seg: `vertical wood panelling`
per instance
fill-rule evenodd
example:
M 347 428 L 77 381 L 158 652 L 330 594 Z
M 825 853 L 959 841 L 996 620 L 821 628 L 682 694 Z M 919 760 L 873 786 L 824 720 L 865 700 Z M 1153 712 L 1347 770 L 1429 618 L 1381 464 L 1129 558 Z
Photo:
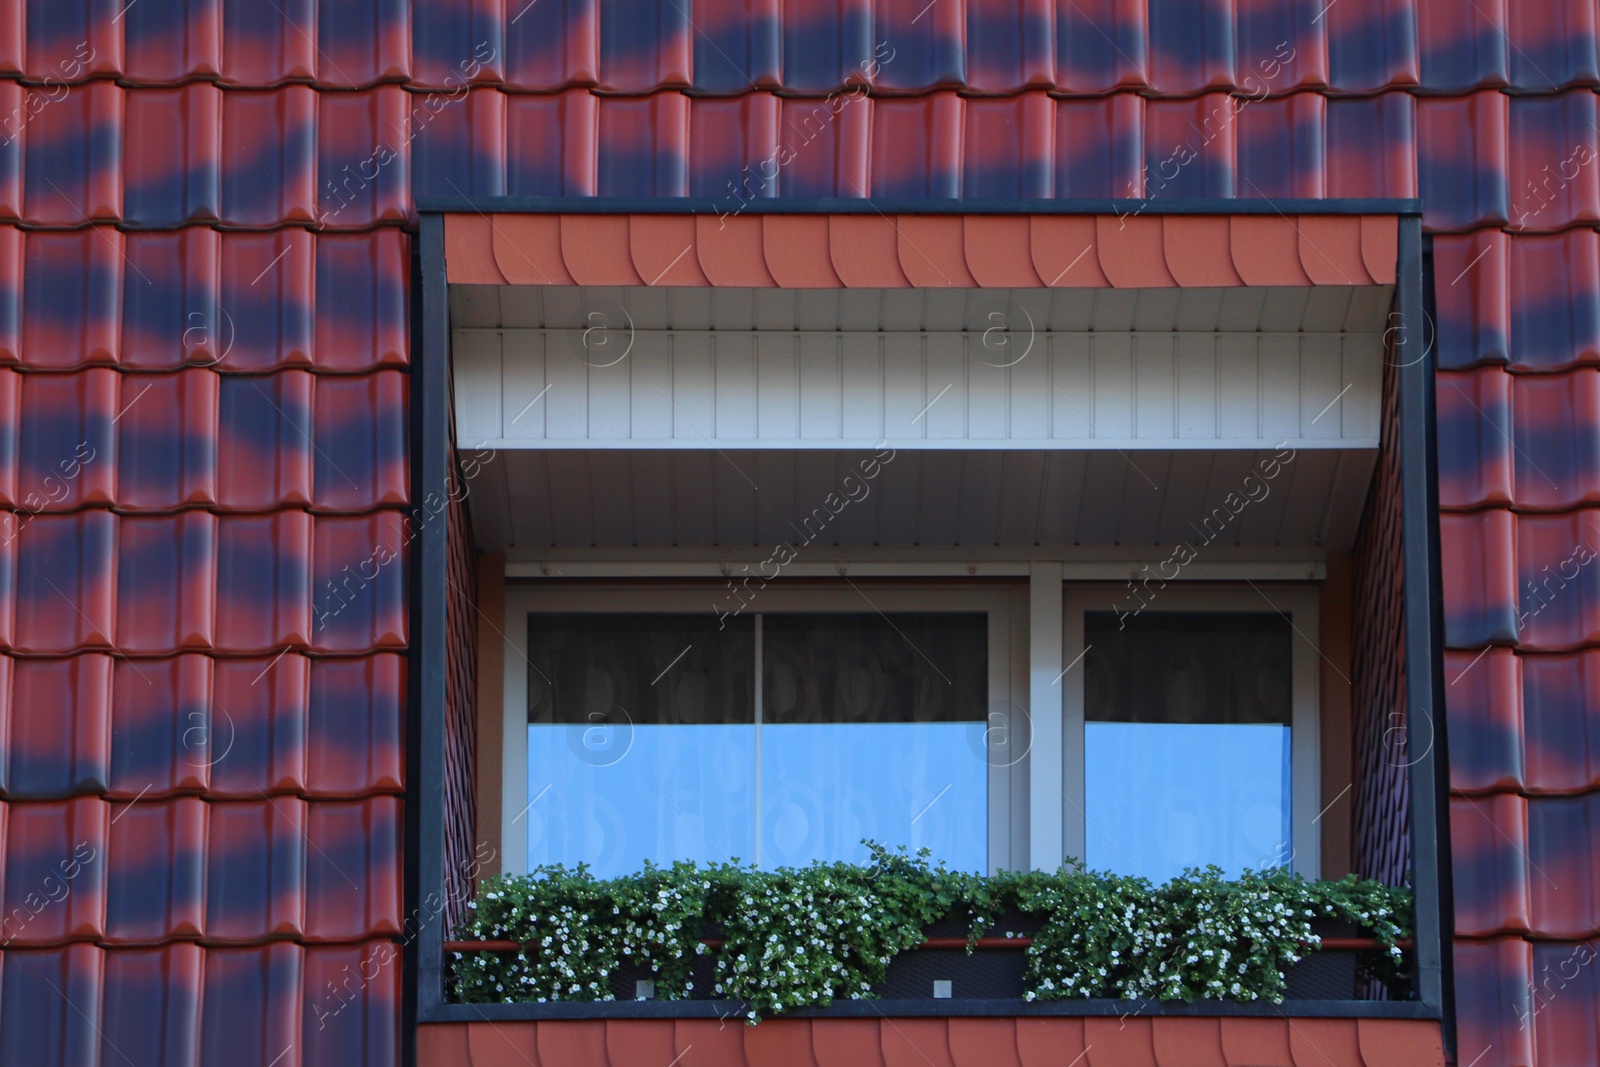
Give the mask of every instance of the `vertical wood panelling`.
M 1337 335 L 1307 336 L 1301 342 L 1300 423 L 1297 436 L 1315 439 L 1337 439 L 1342 435 L 1343 427 L 1339 409 L 1354 391 L 1354 387 L 1341 398 L 1346 383 L 1340 339 Z
M 454 362 L 457 435 L 463 441 L 501 439 L 503 427 L 500 412 L 500 399 L 502 394 L 501 335 L 497 332 L 471 330 L 458 332 L 454 346 Z
M 840 337 L 842 395 L 841 404 L 841 418 L 842 434 L 846 439 L 878 441 L 884 439 L 884 379 L 880 337 L 864 334 L 850 334 Z
M 1092 407 L 1085 413 L 1090 423 L 1090 436 L 1126 440 L 1135 437 L 1133 343 L 1131 336 L 1122 334 L 1092 338 L 1089 347 L 1092 364 Z
M 624 364 L 615 369 L 630 368 L 627 384 L 631 389 L 631 404 L 625 401 L 622 406 L 628 417 L 632 437 L 639 439 L 699 438 L 700 433 L 713 434 L 709 425 L 707 396 L 676 395 L 673 382 L 674 349 L 677 343 L 687 339 L 690 349 L 706 346 L 707 334 L 669 335 L 652 332 L 641 332 L 635 336 L 633 350 Z M 677 426 L 678 421 L 687 418 L 689 426 Z
M 713 346 L 716 339 L 709 334 L 689 333 L 674 336 L 672 343 L 671 380 L 665 388 L 674 406 L 669 412 L 670 436 L 680 438 L 688 436 L 698 437 L 695 427 L 708 434 L 718 424 L 719 406 L 715 375 Z
M 1008 346 L 996 345 L 986 346 L 979 340 L 969 345 L 966 362 L 967 422 L 967 435 L 975 439 L 1005 439 L 1008 435 L 1009 402 L 1012 395 L 1008 351 Z
M 1017 362 L 1007 370 L 1011 394 L 1009 434 L 1013 439 L 1047 440 L 1051 435 L 1050 414 L 1052 403 L 1050 373 L 1050 343 L 1045 336 L 1032 336 L 1029 341 L 1030 347 L 1011 356 Z
M 841 412 L 842 400 L 838 335 L 831 333 L 802 334 L 799 340 L 799 381 L 800 437 L 815 439 L 837 439 L 842 435 Z
M 1219 436 L 1225 439 L 1254 438 L 1259 436 L 1260 390 L 1259 360 L 1256 341 L 1247 335 L 1221 335 L 1217 340 Z
M 1135 437 L 1168 440 L 1176 436 L 1176 377 L 1174 363 L 1173 339 L 1171 334 L 1149 334 L 1134 336 L 1134 377 L 1132 391 Z
M 546 373 L 546 344 L 542 334 L 519 331 L 503 334 L 501 347 L 503 384 L 501 395 L 501 413 L 503 432 L 508 436 L 542 437 L 546 431 L 546 413 L 552 403 L 567 402 L 576 403 L 576 396 L 552 395 L 555 389 L 545 390 L 551 384 Z
M 924 384 L 921 338 L 913 334 L 894 334 L 883 337 L 882 344 L 884 367 L 884 437 L 917 438 L 925 436 L 925 416 L 919 418 L 926 403 L 923 398 Z
M 1380 434 L 1381 408 L 1374 400 L 1382 395 L 1382 345 L 1378 335 L 1346 335 L 1342 343 L 1344 381 L 1353 387 L 1338 407 L 1344 437 L 1376 439 Z
M 1175 436 L 1184 439 L 1212 439 L 1217 433 L 1218 384 L 1217 379 L 1216 341 L 1212 335 L 1179 335 L 1175 341 L 1175 379 L 1177 392 Z
M 1261 396 L 1260 404 L 1261 436 L 1272 441 L 1298 437 L 1301 428 L 1300 407 L 1300 390 L 1301 364 L 1299 339 L 1280 335 L 1266 335 L 1260 341 L 1258 362 Z
M 921 420 L 926 425 L 926 436 L 931 439 L 960 440 L 967 436 L 967 406 L 969 393 L 967 379 L 967 354 L 965 340 L 960 334 L 941 333 L 926 336 L 922 341 L 926 364 L 924 405 L 929 405 Z
M 982 332 L 904 333 L 645 331 L 586 345 L 584 331 L 463 329 L 456 336 L 456 415 L 461 441 L 672 441 L 677 448 L 709 448 L 731 443 L 926 441 L 1117 442 L 1147 447 L 1216 441 L 1371 441 L 1377 435 L 1381 356 L 1377 335 L 1212 333 L 1051 333 L 986 346 Z
M 548 438 L 581 439 L 590 435 L 588 416 L 590 405 L 589 364 L 571 355 L 574 347 L 582 351 L 582 333 L 577 331 L 552 331 L 545 333 L 545 371 L 550 391 L 545 398 L 550 401 L 545 411 Z
M 798 386 L 798 363 L 797 342 L 793 335 L 770 334 L 758 335 L 756 368 L 758 436 L 768 440 L 791 440 L 799 437 Z M 714 430 L 707 428 L 706 433 L 713 434 Z
M 756 338 L 749 334 L 718 334 L 714 339 L 714 375 L 716 427 L 729 438 L 750 440 L 758 437 L 757 410 Z

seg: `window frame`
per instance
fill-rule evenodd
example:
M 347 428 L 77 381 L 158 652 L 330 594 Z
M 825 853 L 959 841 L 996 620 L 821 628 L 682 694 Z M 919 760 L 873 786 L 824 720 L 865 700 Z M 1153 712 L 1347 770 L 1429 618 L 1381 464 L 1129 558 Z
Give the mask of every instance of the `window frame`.
M 1216 612 L 1288 615 L 1292 626 L 1291 800 L 1292 870 L 1311 880 L 1321 876 L 1321 844 L 1317 824 L 1321 806 L 1320 593 L 1316 585 L 1270 585 L 1251 583 L 1252 587 L 1208 585 L 1162 587 L 1140 612 Z M 1085 672 L 1067 669 L 1063 675 L 1062 789 L 1064 850 L 1067 856 L 1085 857 L 1087 840 L 1084 688 Z M 1085 613 L 1105 611 L 1128 598 L 1127 586 L 1068 583 L 1063 596 L 1063 664 L 1076 664 L 1085 653 Z
M 876 612 L 984 613 L 988 618 L 988 735 L 992 742 L 987 791 L 987 872 L 1015 866 L 1027 850 L 1027 752 L 1013 758 L 1009 751 L 1015 733 L 997 710 L 1023 704 L 1016 694 L 1026 692 L 1026 667 L 1019 671 L 1014 585 L 979 581 L 873 582 L 865 581 L 805 582 L 791 586 L 770 583 L 749 604 L 745 612 L 752 615 L 817 613 L 870 615 Z M 726 601 L 726 587 L 713 582 L 531 583 L 507 582 L 504 623 L 506 649 L 503 681 L 501 775 L 501 871 L 520 874 L 528 870 L 526 831 L 519 825 L 528 807 L 527 718 L 528 615 L 545 613 L 652 614 L 718 613 L 712 605 Z M 1025 633 L 1019 651 L 1026 657 Z

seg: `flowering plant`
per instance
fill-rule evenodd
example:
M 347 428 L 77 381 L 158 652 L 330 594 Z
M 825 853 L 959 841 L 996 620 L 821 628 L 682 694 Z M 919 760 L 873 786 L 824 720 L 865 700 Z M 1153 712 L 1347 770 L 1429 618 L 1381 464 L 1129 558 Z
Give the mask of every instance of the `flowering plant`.
M 893 957 L 922 943 L 928 925 L 949 915 L 969 920 L 969 948 L 1007 912 L 1033 916 L 1042 924 L 1029 949 L 1023 987 L 1028 1001 L 1077 998 L 1283 1000 L 1285 968 L 1320 946 L 1313 920 L 1340 920 L 1369 929 L 1392 964 L 1409 929 L 1409 891 L 1353 877 L 1314 883 L 1281 869 L 1250 871 L 1230 881 L 1216 867 L 1190 871 L 1159 887 L 1142 878 L 1087 871 L 1078 863 L 1053 872 L 1004 872 L 990 876 L 964 874 L 869 842 L 866 864 L 831 863 L 767 871 L 735 864 L 650 866 L 637 875 L 596 880 L 586 868 L 542 867 L 525 876 L 499 877 L 484 884 L 458 937 L 522 942 L 523 952 L 455 952 L 452 981 L 456 998 L 469 1002 L 614 1000 L 612 979 L 625 964 L 653 975 L 657 998 L 708 996 L 738 1002 L 750 1021 L 798 1007 L 871 997 Z M 694 985 L 694 961 L 712 951 L 707 941 L 718 942 L 710 990 Z
M 996 893 L 1014 898 L 1020 911 L 1044 915 L 1045 923 L 1029 950 L 1025 999 L 1095 998 L 1183 1000 L 1212 999 L 1282 1001 L 1285 990 L 1284 969 L 1321 945 L 1311 922 L 1324 919 L 1351 922 L 1369 930 L 1391 961 L 1401 956 L 1397 942 L 1408 934 L 1410 892 L 1350 876 L 1338 881 L 1310 882 L 1281 868 L 1247 872 L 1230 882 L 1217 867 L 1190 871 L 1158 888 L 1142 878 L 1085 872 L 1080 865 L 1051 874 L 1000 875 Z

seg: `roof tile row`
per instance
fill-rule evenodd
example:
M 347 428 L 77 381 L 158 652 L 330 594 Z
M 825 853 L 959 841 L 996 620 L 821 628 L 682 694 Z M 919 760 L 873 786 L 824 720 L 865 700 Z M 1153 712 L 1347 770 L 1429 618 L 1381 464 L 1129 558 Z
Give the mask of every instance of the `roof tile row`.
M 127 799 L 195 792 L 222 799 L 294 794 L 329 797 L 400 791 L 402 784 L 401 724 L 404 705 L 405 667 L 402 655 L 383 653 L 350 659 L 310 659 L 299 653 L 240 659 L 216 659 L 194 652 L 162 660 L 115 659 L 101 652 L 60 659 L 0 659 L 0 737 L 7 760 L 0 768 L 0 796 L 16 800 L 91 794 Z
M 1589 845 L 1600 828 L 1600 795 L 1529 798 L 1508 793 L 1477 797 L 1456 796 L 1451 803 L 1452 861 L 1454 871 L 1456 928 L 1459 935 L 1478 936 L 1519 933 L 1545 939 L 1586 939 L 1600 932 L 1600 870 Z
M 400 799 L 379 796 L 358 801 L 307 801 L 291 796 L 236 802 L 207 802 L 193 796 L 168 800 L 135 799 L 122 803 L 84 797 L 60 802 L 6 803 L 0 810 L 0 832 L 5 833 L 4 924 L 6 950 L 77 940 L 150 944 L 175 938 L 204 940 L 207 944 L 256 943 L 275 937 L 329 942 L 400 933 Z
M 1349 0 L 1319 14 L 1311 4 L 1130 2 L 1123 0 L 946 0 L 930 11 L 916 0 L 789 0 L 700 0 L 691 7 L 638 0 L 553 0 L 524 6 L 519 0 L 365 0 L 318 6 L 302 0 L 267 7 L 244 0 L 156 0 L 124 15 L 110 3 L 37 2 L 12 5 L 0 50 L 0 72 L 66 82 L 107 75 L 153 85 L 205 78 L 244 86 L 303 80 L 344 89 L 397 79 L 436 89 L 467 83 L 497 83 L 533 91 L 580 84 L 622 94 L 672 87 L 724 94 L 756 86 L 826 93 L 859 78 L 884 91 L 919 92 L 946 85 L 992 94 L 1039 86 L 1076 94 L 1131 88 L 1182 96 L 1219 88 L 1256 92 L 1311 87 L 1358 93 L 1399 85 L 1445 94 L 1503 85 L 1530 92 L 1600 81 L 1593 0 L 1560 0 L 1538 5 L 1485 1 L 1466 10 L 1435 0 Z
M 8 1026 L 0 1037 L 0 1061 L 19 1064 L 160 1064 L 172 1067 L 231 1067 L 241 1063 L 278 1067 L 388 1067 L 398 1061 L 400 949 L 387 941 L 350 945 L 302 945 L 282 943 L 246 948 L 205 948 L 189 943 L 142 949 L 104 949 L 87 943 L 45 950 L 8 949 L 0 954 L 0 1014 L 29 1024 Z
M 161 511 L 197 505 L 227 511 L 260 511 L 295 505 L 323 511 L 361 511 L 406 503 L 406 377 L 398 370 L 343 376 L 316 375 L 300 369 L 247 378 L 196 367 L 170 374 L 128 374 L 106 367 L 69 374 L 26 373 L 0 366 L 0 505 L 31 515 L 108 504 L 124 511 Z
M 1507 1067 L 1562 1067 L 1600 1062 L 1600 1018 L 1593 1009 L 1600 996 L 1594 963 L 1600 955 L 1600 942 L 1530 941 L 1513 937 L 1499 937 L 1489 940 L 1457 939 L 1454 945 L 1454 977 L 1458 1000 L 1458 1062 L 1503 1065 Z
M 268 233 L 222 233 L 201 226 L 168 233 L 126 233 L 104 226 L 67 231 L 31 231 L 0 225 L 0 364 L 21 363 L 32 369 L 64 370 L 92 364 L 118 364 L 129 369 L 159 371 L 199 365 L 227 371 L 260 372 L 282 367 L 304 367 L 337 372 L 361 372 L 380 366 L 403 366 L 408 360 L 409 237 L 394 228 L 362 234 L 317 234 L 298 228 Z
M 1440 518 L 1443 570 L 1451 579 L 1444 587 L 1446 645 L 1455 649 L 1478 649 L 1487 644 L 1516 644 L 1524 650 L 1563 651 L 1600 643 L 1600 567 L 1593 565 L 1600 555 L 1600 512 L 1587 508 L 1554 514 L 1518 514 L 1499 508 L 1470 513 L 1444 513 Z
M 712 1020 L 647 1020 L 428 1025 L 419 1029 L 419 1057 L 440 1067 L 484 1067 L 511 1063 L 542 1067 L 564 1064 L 624 1065 L 681 1062 L 687 1067 L 813 1067 L 845 1063 L 867 1067 L 1025 1067 L 1084 1062 L 1088 1067 L 1402 1067 L 1434 1067 L 1443 1063 L 1437 1027 L 1403 1020 L 1134 1017 L 938 1018 L 771 1020 L 752 1028 Z
M 122 655 L 163 655 L 182 650 L 211 650 L 244 656 L 294 648 L 339 655 L 404 646 L 406 642 L 405 559 L 411 539 L 433 515 L 382 511 L 359 517 L 316 516 L 298 509 L 259 515 L 220 515 L 198 510 L 163 516 L 123 516 L 101 508 L 68 515 L 0 512 L 0 648 L 21 654 L 60 655 L 80 650 L 106 650 Z
M 1600 502 L 1600 369 L 1589 367 L 1553 374 L 1513 374 L 1498 366 L 1460 373 L 1440 372 L 1437 382 L 1438 428 L 1441 506 L 1452 510 L 1514 504 L 1519 511 L 1564 510 Z
M 548 96 L 509 95 L 492 88 L 446 97 L 390 86 L 357 93 L 320 94 L 305 86 L 238 92 L 200 83 L 169 89 L 130 89 L 99 81 L 52 99 L 14 82 L 0 81 L 0 115 L 19 115 L 0 147 L 0 216 L 53 227 L 112 220 L 150 228 L 207 220 L 245 228 L 294 223 L 357 229 L 407 217 L 412 159 L 420 195 L 564 195 L 757 197 L 788 196 L 966 197 L 1141 196 L 1232 197 L 1424 196 L 1430 226 L 1443 231 L 1498 224 L 1543 232 L 1600 219 L 1600 181 L 1583 134 L 1596 123 L 1595 94 L 1585 88 L 1546 97 L 1510 97 L 1492 90 L 1461 98 L 1419 99 L 1402 92 L 1346 100 L 1311 94 L 1259 101 L 1218 92 L 1184 100 L 1150 100 L 1128 93 L 1097 99 L 1057 99 L 1040 92 L 987 100 L 943 92 L 903 99 L 844 94 L 828 98 L 783 98 L 764 91 L 737 98 L 694 98 L 673 90 L 636 98 L 607 98 L 579 88 Z
M 388 86 L 355 93 L 319 93 L 304 85 L 264 91 L 223 90 L 207 83 L 167 89 L 129 89 L 99 81 L 50 100 L 39 90 L 0 80 L 0 113 L 25 116 L 0 150 L 0 216 L 52 227 L 103 221 L 155 228 L 209 220 L 240 228 L 302 223 L 347 230 L 407 218 L 412 184 L 419 195 L 708 197 L 728 200 L 727 211 L 746 199 L 775 197 L 1411 197 L 1420 190 L 1413 143 L 1420 120 L 1430 220 L 1443 228 L 1520 220 L 1543 230 L 1600 218 L 1595 170 L 1573 165 L 1568 134 L 1595 120 L 1594 93 L 1584 88 L 1556 98 L 1513 99 L 1488 91 L 1466 102 L 1421 100 L 1403 92 L 1334 100 L 1314 93 L 1260 101 L 1214 92 L 1189 100 L 1149 100 L 1130 92 L 1100 99 L 1056 99 L 1040 91 L 993 99 L 965 98 L 949 90 L 900 99 L 851 94 L 786 99 L 765 90 L 736 98 L 695 98 L 673 90 L 642 97 L 603 97 L 582 89 L 530 97 L 488 88 L 447 96 Z M 1480 143 L 1474 165 L 1485 169 L 1477 186 L 1456 182 L 1464 125 Z M 1529 174 L 1510 173 L 1508 158 L 1531 160 Z
M 1458 791 L 1471 794 L 1507 790 L 1533 794 L 1570 794 L 1600 789 L 1600 651 L 1520 655 L 1502 646 L 1481 651 L 1446 652 L 1445 671 L 1447 683 L 1452 786 Z

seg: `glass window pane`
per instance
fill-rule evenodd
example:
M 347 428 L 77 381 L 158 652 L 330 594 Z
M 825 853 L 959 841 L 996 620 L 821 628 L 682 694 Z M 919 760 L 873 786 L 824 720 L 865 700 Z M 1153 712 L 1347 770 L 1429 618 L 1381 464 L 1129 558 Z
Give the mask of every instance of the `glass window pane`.
M 958 870 L 981 871 L 987 868 L 987 763 L 982 754 L 985 725 L 978 721 L 958 723 L 833 723 L 763 726 L 761 731 L 763 783 L 762 866 L 769 867 L 804 865 L 814 860 L 861 862 L 867 857 L 863 838 L 893 847 L 929 848 L 933 857 Z
M 692 615 L 598 614 L 534 615 L 529 619 L 529 723 L 605 723 L 753 723 L 754 618 L 732 619 L 723 627 L 710 612 Z
M 598 877 L 607 878 L 638 872 L 647 859 L 661 866 L 680 859 L 701 862 L 753 861 L 755 837 L 755 725 L 529 725 L 528 750 L 529 806 L 525 813 L 529 865 L 587 862 Z
M 530 864 L 587 862 L 601 878 L 639 871 L 644 862 L 753 860 L 755 835 L 754 620 L 733 620 L 723 629 L 710 614 L 696 615 L 550 615 L 529 617 L 528 807 L 524 813 Z
M 987 699 L 987 616 L 980 614 L 853 614 L 766 615 L 763 619 L 764 679 L 763 721 L 770 723 L 958 722 L 983 720 Z
M 956 869 L 981 870 L 987 866 L 987 768 L 984 715 L 987 705 L 987 621 L 984 615 L 891 614 L 767 615 L 763 617 L 762 864 L 768 867 L 864 858 L 863 837 L 891 846 L 924 847 Z
M 1232 876 L 1245 869 L 1286 863 L 1291 852 L 1292 629 L 1288 620 L 1277 614 L 1203 614 L 1148 611 L 1125 621 L 1113 613 L 1088 613 L 1085 618 L 1085 737 L 1086 861 L 1091 868 L 1141 875 L 1161 883 L 1188 867 L 1215 864 Z

